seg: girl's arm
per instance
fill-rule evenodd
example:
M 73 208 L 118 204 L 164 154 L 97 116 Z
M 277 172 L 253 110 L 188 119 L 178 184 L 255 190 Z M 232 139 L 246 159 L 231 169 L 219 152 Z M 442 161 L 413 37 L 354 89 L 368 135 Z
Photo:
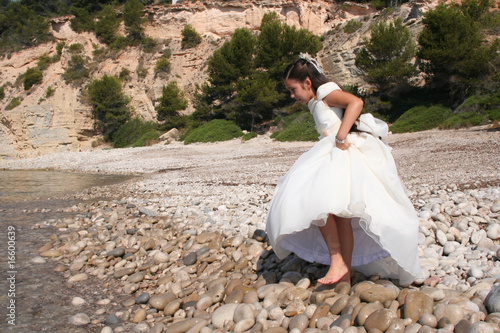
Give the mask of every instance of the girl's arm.
M 342 140 L 346 139 L 347 135 L 357 119 L 360 115 L 362 111 L 364 103 L 361 99 L 351 94 L 341 90 L 335 90 L 328 95 L 322 100 L 330 107 L 337 107 L 345 109 L 343 119 L 340 127 L 336 137 L 338 140 Z M 348 142 L 341 144 L 337 142 L 337 147 L 341 149 L 345 149 L 349 146 Z

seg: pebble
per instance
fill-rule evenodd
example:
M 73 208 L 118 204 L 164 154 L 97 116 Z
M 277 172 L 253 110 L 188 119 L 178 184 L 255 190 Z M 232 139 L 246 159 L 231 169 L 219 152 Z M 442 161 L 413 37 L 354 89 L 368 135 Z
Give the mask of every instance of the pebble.
M 309 263 L 292 255 L 284 259 L 278 259 L 269 244 L 265 230 L 265 215 L 274 187 L 244 183 L 229 191 L 214 180 L 211 185 L 187 183 L 183 185 L 172 179 L 159 182 L 156 177 L 127 185 L 123 198 L 79 204 L 76 209 L 82 213 L 74 218 L 43 223 L 36 226 L 58 225 L 71 231 L 52 238 L 32 260 L 56 261 L 60 264 L 58 270 L 68 281 L 86 283 L 97 280 L 106 286 L 106 303 L 92 315 L 105 317 L 103 332 L 172 332 L 209 333 L 213 331 L 256 332 L 371 332 L 405 333 L 409 332 L 462 333 L 488 332 L 500 322 L 499 295 L 500 256 L 499 235 L 500 190 L 494 187 L 475 190 L 443 189 L 435 185 L 421 185 L 422 191 L 415 191 L 411 198 L 420 215 L 419 250 L 424 277 L 410 286 L 402 286 L 378 276 L 366 277 L 354 271 L 352 287 L 343 282 L 335 286 L 319 286 L 315 280 L 324 274 L 325 266 Z M 71 304 L 80 307 L 85 301 L 74 297 Z M 117 303 L 120 309 L 110 313 Z M 117 295 L 125 296 L 118 302 Z
M 90 319 L 88 315 L 84 313 L 79 313 L 69 318 L 69 322 L 74 325 L 77 326 L 84 326 L 90 323 Z
M 72 305 L 75 306 L 81 306 L 87 302 L 83 299 L 79 297 L 74 297 L 71 302 Z

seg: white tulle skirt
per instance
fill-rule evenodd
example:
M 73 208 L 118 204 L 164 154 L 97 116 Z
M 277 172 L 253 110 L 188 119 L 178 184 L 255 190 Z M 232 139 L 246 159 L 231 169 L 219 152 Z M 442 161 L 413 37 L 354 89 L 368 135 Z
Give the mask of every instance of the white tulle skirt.
M 352 258 L 353 268 L 367 275 L 378 274 L 385 277 L 399 279 L 401 284 L 409 284 L 421 275 L 418 253 L 417 237 L 418 231 L 418 218 L 399 178 L 390 148 L 381 140 L 367 133 L 350 133 L 347 138 L 350 144 L 348 150 L 341 150 L 336 147 L 332 135 L 321 140 L 299 158 L 285 176 L 280 178 L 271 201 L 266 223 L 267 232 L 272 246 L 278 257 L 283 258 L 292 252 L 307 261 L 330 265 L 329 252 L 318 227 L 324 225 L 329 214 L 351 218 L 354 236 L 354 248 Z

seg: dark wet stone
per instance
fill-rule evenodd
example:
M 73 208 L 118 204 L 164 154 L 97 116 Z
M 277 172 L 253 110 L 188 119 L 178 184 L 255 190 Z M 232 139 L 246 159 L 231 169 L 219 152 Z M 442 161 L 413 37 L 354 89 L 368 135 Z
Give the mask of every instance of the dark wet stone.
M 130 275 L 134 273 L 135 269 L 136 268 L 123 268 L 125 269 L 121 269 L 117 271 L 116 270 L 113 276 L 118 279 L 119 279 L 126 275 Z
M 209 252 L 210 248 L 207 246 L 203 246 L 203 247 L 196 251 L 196 255 L 199 256 L 200 256 L 208 252 Z
M 267 284 L 271 284 L 276 283 L 277 279 L 277 277 L 276 273 L 272 271 L 270 272 L 268 271 L 263 273 L 262 276 L 265 280 Z
M 135 254 L 128 252 L 127 252 L 123 257 L 123 259 L 127 259 L 135 256 L 133 255 Z
M 123 257 L 125 254 L 125 249 L 121 248 L 117 248 L 113 250 L 108 252 L 107 255 L 107 256 L 118 257 Z
M 105 320 L 104 324 L 108 326 L 113 326 L 119 324 L 121 321 L 116 315 L 112 314 L 110 314 Z
M 305 261 L 297 257 L 295 257 L 292 259 L 281 268 L 281 272 L 284 273 L 288 272 L 289 271 L 293 271 L 300 272 L 305 262 Z
M 484 304 L 490 313 L 493 313 L 500 312 L 500 285 L 497 285 L 492 288 L 485 299 Z
M 190 252 L 183 260 L 183 264 L 187 266 L 189 266 L 195 264 L 197 260 L 197 253 L 195 252 Z
M 131 209 L 131 208 L 135 208 L 137 206 L 134 204 L 130 204 L 132 203 L 128 204 L 127 203 L 126 208 Z
M 126 232 L 126 233 L 130 235 L 134 235 L 137 231 L 137 229 L 135 228 L 129 228 L 131 229 L 127 229 Z
M 256 229 L 253 235 L 253 239 L 258 240 L 256 241 L 262 242 L 266 239 L 267 235 L 265 231 L 261 229 Z

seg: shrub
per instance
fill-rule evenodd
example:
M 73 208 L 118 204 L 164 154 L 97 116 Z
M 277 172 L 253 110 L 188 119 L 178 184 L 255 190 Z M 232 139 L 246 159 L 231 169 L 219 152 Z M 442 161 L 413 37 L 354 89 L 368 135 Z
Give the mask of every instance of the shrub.
M 80 43 L 74 43 L 69 46 L 69 51 L 72 53 L 80 53 L 84 50 L 84 46 Z
M 136 117 L 126 122 L 124 125 L 123 125 L 113 134 L 114 146 L 116 148 L 121 148 L 133 146 L 135 147 L 142 146 L 147 139 L 150 138 L 158 139 L 159 135 L 156 123 L 149 121 L 145 121 L 140 118 Z
M 207 142 L 226 141 L 235 138 L 243 136 L 243 132 L 237 125 L 230 121 L 226 120 L 219 119 L 215 119 L 187 133 L 184 138 L 184 143 L 189 144 L 195 142 Z
M 195 30 L 190 24 L 186 24 L 181 32 L 183 36 L 181 43 L 182 50 L 183 49 L 192 48 L 201 43 L 202 39 L 202 38 Z
M 159 104 L 156 109 L 157 111 L 157 119 L 160 121 L 168 121 L 172 117 L 178 116 L 178 111 L 186 109 L 188 102 L 182 90 L 178 86 L 176 81 L 171 81 L 165 86 L 163 86 L 162 92 L 162 96 L 159 100 Z
M 11 110 L 20 105 L 22 100 L 22 98 L 20 97 L 16 97 L 11 100 L 11 101 L 5 108 L 5 110 Z
M 61 42 L 59 42 L 56 46 L 56 55 L 55 55 L 51 58 L 51 62 L 54 63 L 59 61 L 61 57 L 63 48 L 64 48 L 65 44 L 65 42 L 63 41 Z
M 81 84 L 89 75 L 89 70 L 86 66 L 86 60 L 82 56 L 76 55 L 72 55 L 71 59 L 68 62 L 68 67 L 62 75 L 65 80 L 66 84 L 72 83 L 77 84 Z
M 348 21 L 344 27 L 343 31 L 347 34 L 351 34 L 355 32 L 362 27 L 363 23 L 359 21 L 352 19 Z
M 486 111 L 487 114 L 489 119 L 495 121 L 496 121 L 500 120 L 500 108 L 498 109 L 494 109 Z
M 57 89 L 55 89 L 50 86 L 46 89 L 46 92 L 45 97 L 48 98 L 52 96 L 56 90 Z
M 130 44 L 130 42 L 127 37 L 121 36 L 117 36 L 109 46 L 111 50 L 125 50 Z
M 5 96 L 4 86 L 3 84 L 0 88 L 0 100 L 4 100 L 2 99 L 6 97 Z
M 242 138 L 243 141 L 247 141 L 258 136 L 256 132 L 250 132 L 245 134 L 244 134 Z
M 159 132 L 157 131 L 150 131 L 145 133 L 134 143 L 133 147 L 137 147 L 150 146 L 158 142 L 159 136 Z
M 89 99 L 94 108 L 94 113 L 99 122 L 99 126 L 106 140 L 110 140 L 118 129 L 130 119 L 130 110 L 128 106 L 130 98 L 123 93 L 121 83 L 117 77 L 104 75 L 101 79 L 94 80 L 88 85 Z
M 449 129 L 473 126 L 481 125 L 487 117 L 476 112 L 469 111 L 467 112 L 462 112 L 451 116 L 444 120 L 439 126 L 440 129 Z
M 318 140 L 318 134 L 316 130 L 314 120 L 312 116 L 307 112 L 302 111 L 288 116 L 283 119 L 283 130 L 275 132 L 270 137 L 274 139 L 280 141 L 313 141 Z
M 144 37 L 141 42 L 143 47 L 143 51 L 147 53 L 154 53 L 158 45 L 158 44 L 153 38 L 149 37 Z
M 38 58 L 37 64 L 37 68 L 42 71 L 48 68 L 52 63 L 52 58 L 45 53 Z
M 127 68 L 122 68 L 121 72 L 120 70 L 119 76 L 118 76 L 120 80 L 125 81 L 123 80 L 128 80 L 128 77 L 129 79 L 131 73 L 129 69 Z
M 30 68 L 25 72 L 23 80 L 23 85 L 25 90 L 29 90 L 32 86 L 36 84 L 40 84 L 42 81 L 43 75 L 41 71 L 35 68 Z
M 445 119 L 452 115 L 452 110 L 440 105 L 435 105 L 429 107 L 423 106 L 419 106 L 412 108 L 404 113 L 401 117 L 397 119 L 395 123 L 390 126 L 390 130 L 395 133 L 410 132 L 422 131 L 438 127 Z
M 155 73 L 164 73 L 168 74 L 170 71 L 170 60 L 165 57 L 161 57 L 157 59 L 155 67 Z
M 148 72 L 148 68 L 144 66 L 144 58 L 142 57 L 140 57 L 138 61 L 138 66 L 137 64 L 136 72 L 139 78 L 144 78 L 147 76 Z

